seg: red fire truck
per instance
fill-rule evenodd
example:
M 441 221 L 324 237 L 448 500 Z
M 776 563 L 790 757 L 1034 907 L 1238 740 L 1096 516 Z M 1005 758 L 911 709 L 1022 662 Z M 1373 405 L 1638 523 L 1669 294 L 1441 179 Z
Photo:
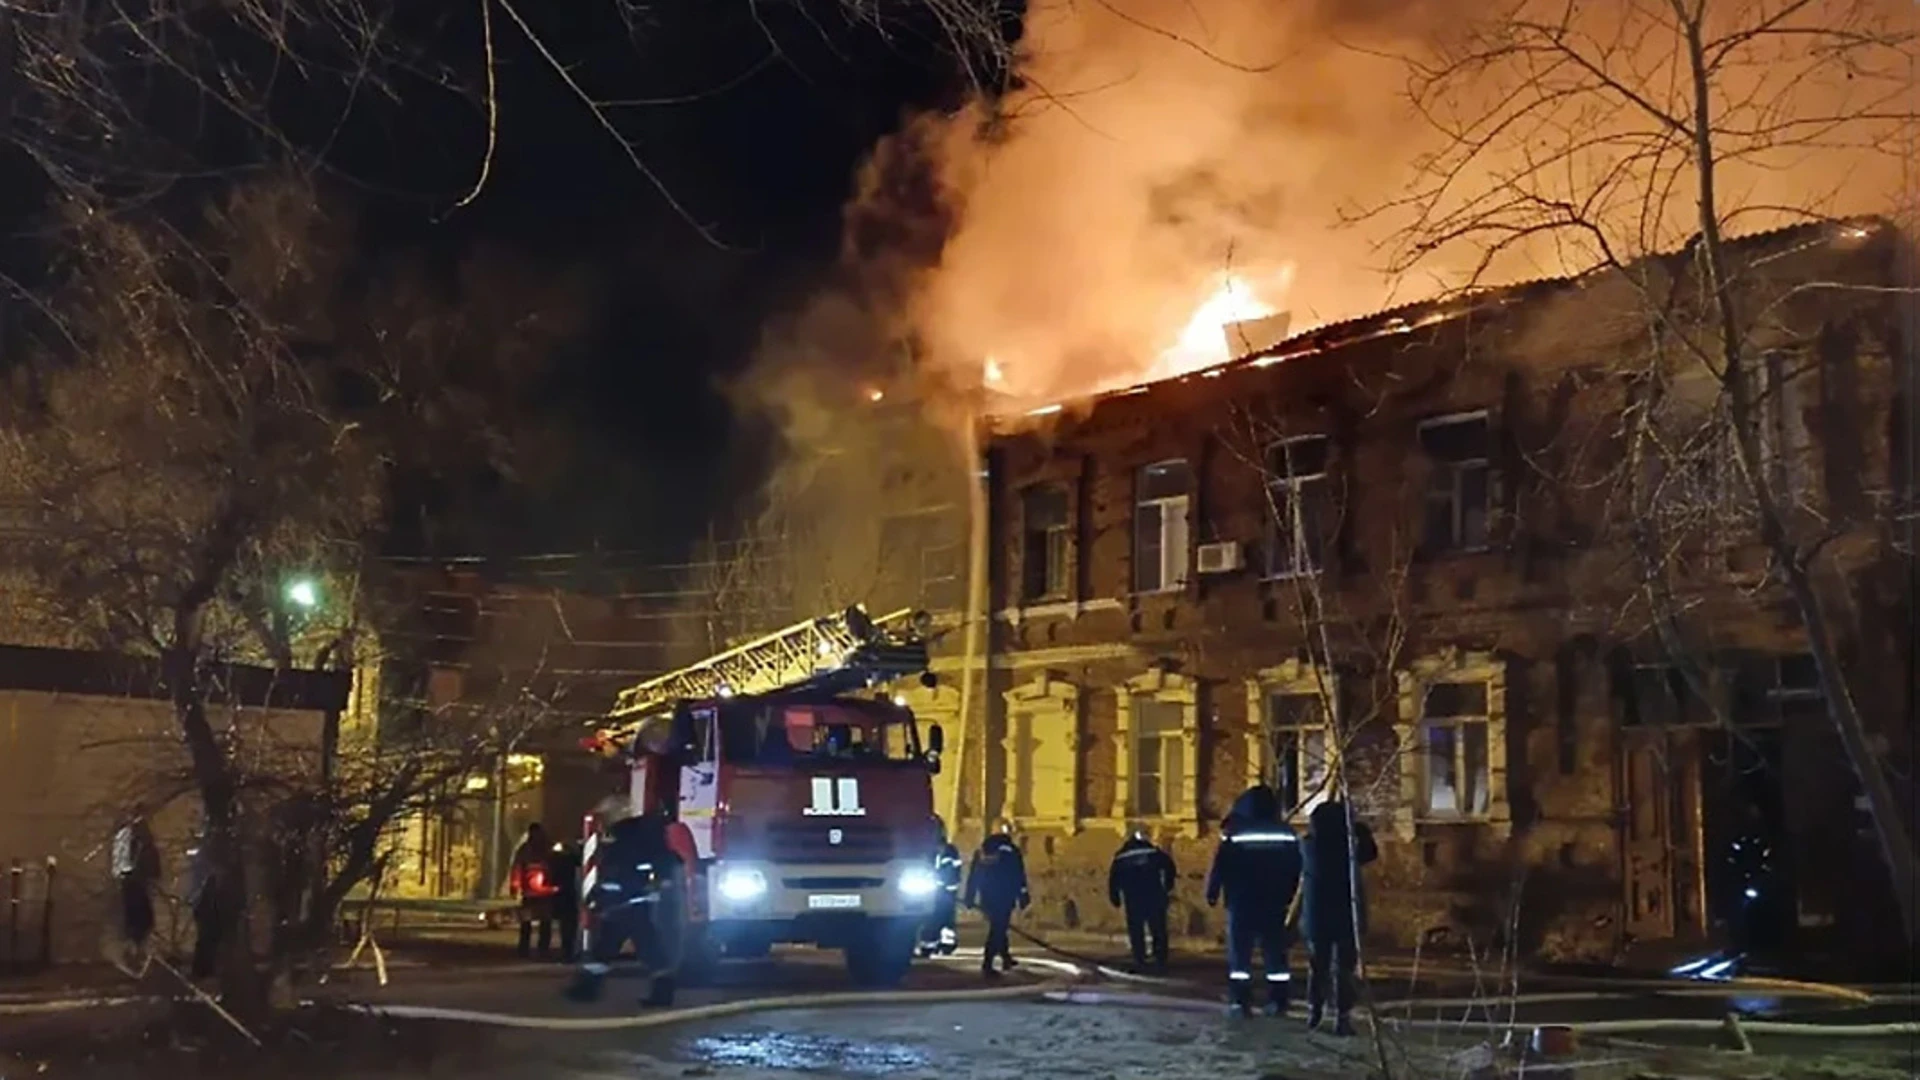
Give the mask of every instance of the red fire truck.
M 904 976 L 941 887 L 933 865 L 939 842 L 930 779 L 938 770 L 944 736 L 937 724 L 924 732 L 888 684 L 916 675 L 930 687 L 925 614 L 902 611 L 877 619 L 858 608 L 805 622 L 624 691 L 590 744 L 620 764 L 627 785 L 613 808 L 589 819 L 588 850 L 624 816 L 666 822 L 667 845 L 693 858 L 677 857 L 672 891 L 682 895 L 670 905 L 646 903 L 632 884 L 616 886 L 590 853 L 583 878 L 589 934 L 613 941 L 676 938 L 669 947 L 684 982 L 720 956 L 761 956 L 776 943 L 804 943 L 843 950 L 850 973 L 862 983 L 886 985 Z M 644 926 L 592 925 L 595 918 L 647 920 Z M 617 904 L 595 904 L 596 889 L 620 890 Z

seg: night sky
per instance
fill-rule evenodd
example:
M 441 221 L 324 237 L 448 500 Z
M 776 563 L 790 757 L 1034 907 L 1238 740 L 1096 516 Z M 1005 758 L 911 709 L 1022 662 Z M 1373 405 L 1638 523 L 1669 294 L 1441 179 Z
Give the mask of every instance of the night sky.
M 803 302 L 829 273 L 839 243 L 840 213 L 862 158 L 915 110 L 952 106 L 967 89 L 958 63 L 918 26 L 901 22 L 886 36 L 846 22 L 829 0 L 796 5 L 742 0 L 674 0 L 646 6 L 642 31 L 631 35 L 612 2 L 518 7 L 580 83 L 601 99 L 671 100 L 615 111 L 619 126 L 706 234 L 670 205 L 517 30 L 496 12 L 494 24 L 499 85 L 499 142 L 490 177 L 478 200 L 452 208 L 477 175 L 487 130 L 479 102 L 428 86 L 403 89 L 398 100 L 358 107 L 332 140 L 332 162 L 366 208 L 366 248 L 458 258 L 479 246 L 582 278 L 597 300 L 593 330 L 560 360 L 543 403 L 566 434 L 561 452 L 578 466 L 468 516 L 488 519 L 461 530 L 461 543 L 522 551 L 639 548 L 671 553 L 752 488 L 766 462 L 766 436 L 729 414 L 719 383 L 746 366 L 765 317 Z M 482 85 L 478 7 L 408 31 L 470 86 Z M 332 112 L 308 107 L 299 115 L 324 117 L 312 134 L 331 133 Z

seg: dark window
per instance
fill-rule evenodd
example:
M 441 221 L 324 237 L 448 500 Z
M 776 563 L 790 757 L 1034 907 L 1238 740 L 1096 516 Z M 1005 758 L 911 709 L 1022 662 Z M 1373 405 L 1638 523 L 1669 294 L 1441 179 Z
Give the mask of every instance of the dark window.
M 1272 775 L 1266 779 L 1272 784 L 1284 811 L 1290 814 L 1304 810 L 1308 801 L 1322 794 L 1328 778 L 1329 738 L 1324 703 L 1317 693 L 1276 693 L 1269 696 L 1269 738 L 1272 756 Z
M 1633 669 L 1631 694 L 1627 703 L 1626 724 L 1634 726 L 1676 726 L 1700 722 L 1704 718 L 1700 714 L 1701 699 L 1678 668 L 1667 665 L 1638 665 Z
M 1022 495 L 1023 542 L 1022 549 L 1022 600 L 1029 601 L 1061 598 L 1068 595 L 1071 544 L 1068 492 L 1058 484 L 1028 488 Z
M 1481 550 L 1487 546 L 1490 505 L 1490 430 L 1487 415 L 1477 414 L 1426 421 L 1419 428 L 1419 444 L 1430 465 L 1425 497 L 1421 547 L 1427 554 Z
M 1140 470 L 1136 479 L 1134 585 L 1137 592 L 1147 593 L 1178 589 L 1186 583 L 1189 565 L 1189 504 L 1193 473 L 1185 460 L 1171 460 L 1147 466 Z
M 1327 530 L 1333 518 L 1326 471 L 1329 443 L 1325 436 L 1304 436 L 1274 444 L 1267 453 L 1267 489 L 1269 508 L 1268 577 L 1282 577 L 1314 572 L 1322 567 Z

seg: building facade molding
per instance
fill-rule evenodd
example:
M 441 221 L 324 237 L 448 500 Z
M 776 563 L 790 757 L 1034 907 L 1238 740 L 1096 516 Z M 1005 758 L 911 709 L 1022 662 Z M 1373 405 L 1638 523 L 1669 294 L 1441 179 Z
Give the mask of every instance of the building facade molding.
M 1077 833 L 1080 823 L 1080 762 L 1083 745 L 1080 688 L 1044 669 L 1003 693 L 1006 723 L 1000 745 L 1006 769 L 1008 797 L 1004 815 L 1025 828 L 1054 829 Z M 1016 719 L 1025 714 L 1029 719 L 1030 728 L 1023 733 Z M 1029 805 L 1021 806 L 1022 792 Z

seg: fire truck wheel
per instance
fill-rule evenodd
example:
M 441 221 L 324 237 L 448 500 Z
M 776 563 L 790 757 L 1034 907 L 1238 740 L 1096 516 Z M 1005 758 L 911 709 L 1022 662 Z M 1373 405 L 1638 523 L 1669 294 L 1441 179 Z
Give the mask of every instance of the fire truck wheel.
M 868 930 L 864 940 L 848 948 L 845 953 L 847 968 L 853 979 L 862 986 L 890 987 L 900 982 L 908 972 L 914 957 L 917 941 L 918 924 L 911 920 L 876 920 Z

